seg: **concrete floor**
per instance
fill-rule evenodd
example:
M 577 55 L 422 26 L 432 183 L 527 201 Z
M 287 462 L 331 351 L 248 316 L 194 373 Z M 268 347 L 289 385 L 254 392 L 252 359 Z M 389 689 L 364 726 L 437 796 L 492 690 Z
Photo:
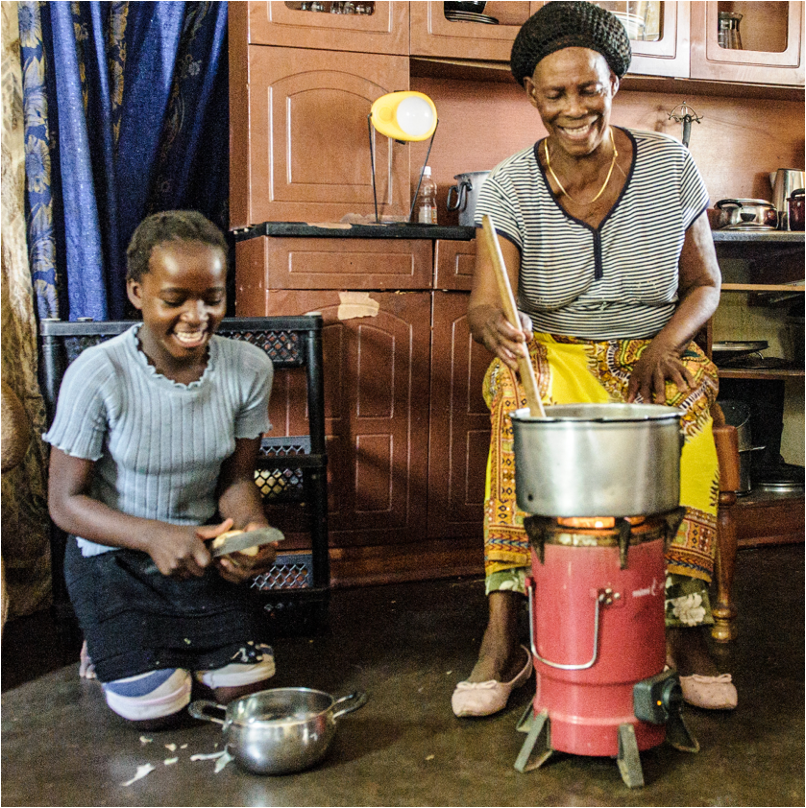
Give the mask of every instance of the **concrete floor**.
M 333 596 L 330 631 L 326 636 L 280 640 L 274 645 L 279 669 L 273 685 L 311 686 L 341 696 L 359 688 L 370 694 L 366 707 L 339 720 L 337 736 L 325 760 L 308 772 L 278 777 L 249 775 L 231 763 L 217 774 L 213 760 L 191 761 L 190 756 L 222 749 L 219 726 L 189 721 L 185 728 L 146 735 L 153 740 L 148 744 L 106 710 L 98 683 L 79 680 L 75 664 L 40 675 L 50 664 L 47 620 L 31 618 L 11 622 L 3 637 L 2 758 L 2 805 L 297 806 L 354 805 L 390 806 L 689 805 L 804 806 L 804 545 L 739 551 L 736 581 L 740 636 L 722 655 L 721 664 L 735 675 L 740 701 L 737 711 L 726 713 L 687 710 L 687 721 L 702 746 L 699 755 L 683 754 L 664 744 L 641 755 L 646 787 L 632 791 L 624 785 L 614 760 L 557 754 L 541 770 L 521 775 L 512 767 L 525 736 L 514 727 L 534 691 L 533 682 L 514 694 L 505 713 L 487 719 L 457 720 L 449 709 L 451 691 L 472 667 L 485 618 L 485 602 L 481 580 L 453 580 L 336 591 Z M 146 762 L 156 769 L 130 786 L 122 785 Z

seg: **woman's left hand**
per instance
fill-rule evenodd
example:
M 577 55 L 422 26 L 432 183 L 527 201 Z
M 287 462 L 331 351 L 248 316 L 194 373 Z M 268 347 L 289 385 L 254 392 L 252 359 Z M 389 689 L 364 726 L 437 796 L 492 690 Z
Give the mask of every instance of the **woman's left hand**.
M 277 542 L 259 546 L 255 555 L 249 555 L 239 551 L 213 559 L 221 577 L 231 583 L 239 584 L 247 581 L 254 577 L 270 570 L 276 557 Z M 248 531 L 268 527 L 267 523 L 250 522 L 243 530 Z
M 631 404 L 639 395 L 645 403 L 665 404 L 667 399 L 666 390 L 667 381 L 676 386 L 679 391 L 685 392 L 691 389 L 694 380 L 675 350 L 665 345 L 657 336 L 647 347 L 635 365 L 629 381 L 626 401 Z

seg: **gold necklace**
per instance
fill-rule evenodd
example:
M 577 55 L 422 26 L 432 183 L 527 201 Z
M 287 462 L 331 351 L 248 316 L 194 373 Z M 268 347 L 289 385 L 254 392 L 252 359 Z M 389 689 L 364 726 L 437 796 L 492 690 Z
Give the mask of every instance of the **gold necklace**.
M 610 180 L 618 156 L 618 152 L 615 144 L 612 127 L 609 127 L 610 137 L 613 148 L 613 155 L 610 167 L 603 185 L 599 191 L 587 204 L 593 204 L 604 192 Z M 553 170 L 550 164 L 550 156 L 547 139 L 545 142 L 546 167 L 562 193 L 570 200 L 578 203 L 578 201 L 571 196 L 564 187 Z

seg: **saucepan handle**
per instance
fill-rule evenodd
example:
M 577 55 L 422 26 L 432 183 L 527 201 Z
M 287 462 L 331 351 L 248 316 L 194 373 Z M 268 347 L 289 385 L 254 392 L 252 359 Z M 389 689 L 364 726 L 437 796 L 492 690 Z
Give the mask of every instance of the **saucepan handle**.
M 335 719 L 361 708 L 366 703 L 368 698 L 366 692 L 360 691 L 356 691 L 335 701 L 331 709 L 333 709 L 332 717 Z M 337 706 L 348 702 L 352 702 L 340 710 L 335 710 Z
M 447 196 L 446 205 L 447 210 L 454 211 L 459 209 L 461 202 L 461 193 L 458 186 L 454 185 L 454 186 L 449 187 Z M 454 203 L 452 200 L 454 193 L 456 196 L 456 200 Z
M 211 709 L 216 709 L 226 713 L 226 707 L 208 700 L 198 700 L 191 703 L 188 707 L 189 714 L 194 718 L 224 725 L 225 721 L 219 718 L 207 714 L 206 710 Z

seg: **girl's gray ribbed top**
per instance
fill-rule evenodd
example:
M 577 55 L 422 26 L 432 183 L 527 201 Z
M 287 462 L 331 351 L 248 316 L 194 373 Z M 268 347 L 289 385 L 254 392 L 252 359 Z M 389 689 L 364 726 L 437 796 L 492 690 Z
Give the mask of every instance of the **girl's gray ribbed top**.
M 82 352 L 67 369 L 59 393 L 56 416 L 44 439 L 68 455 L 95 461 L 91 496 L 109 506 L 127 514 L 179 524 L 205 524 L 217 510 L 216 488 L 222 462 L 233 453 L 237 438 L 256 438 L 270 429 L 268 406 L 274 367 L 265 352 L 251 344 L 214 335 L 210 343 L 207 367 L 199 380 L 185 386 L 157 373 L 138 346 L 137 324 L 124 333 Z M 78 538 L 85 557 L 115 549 Z

